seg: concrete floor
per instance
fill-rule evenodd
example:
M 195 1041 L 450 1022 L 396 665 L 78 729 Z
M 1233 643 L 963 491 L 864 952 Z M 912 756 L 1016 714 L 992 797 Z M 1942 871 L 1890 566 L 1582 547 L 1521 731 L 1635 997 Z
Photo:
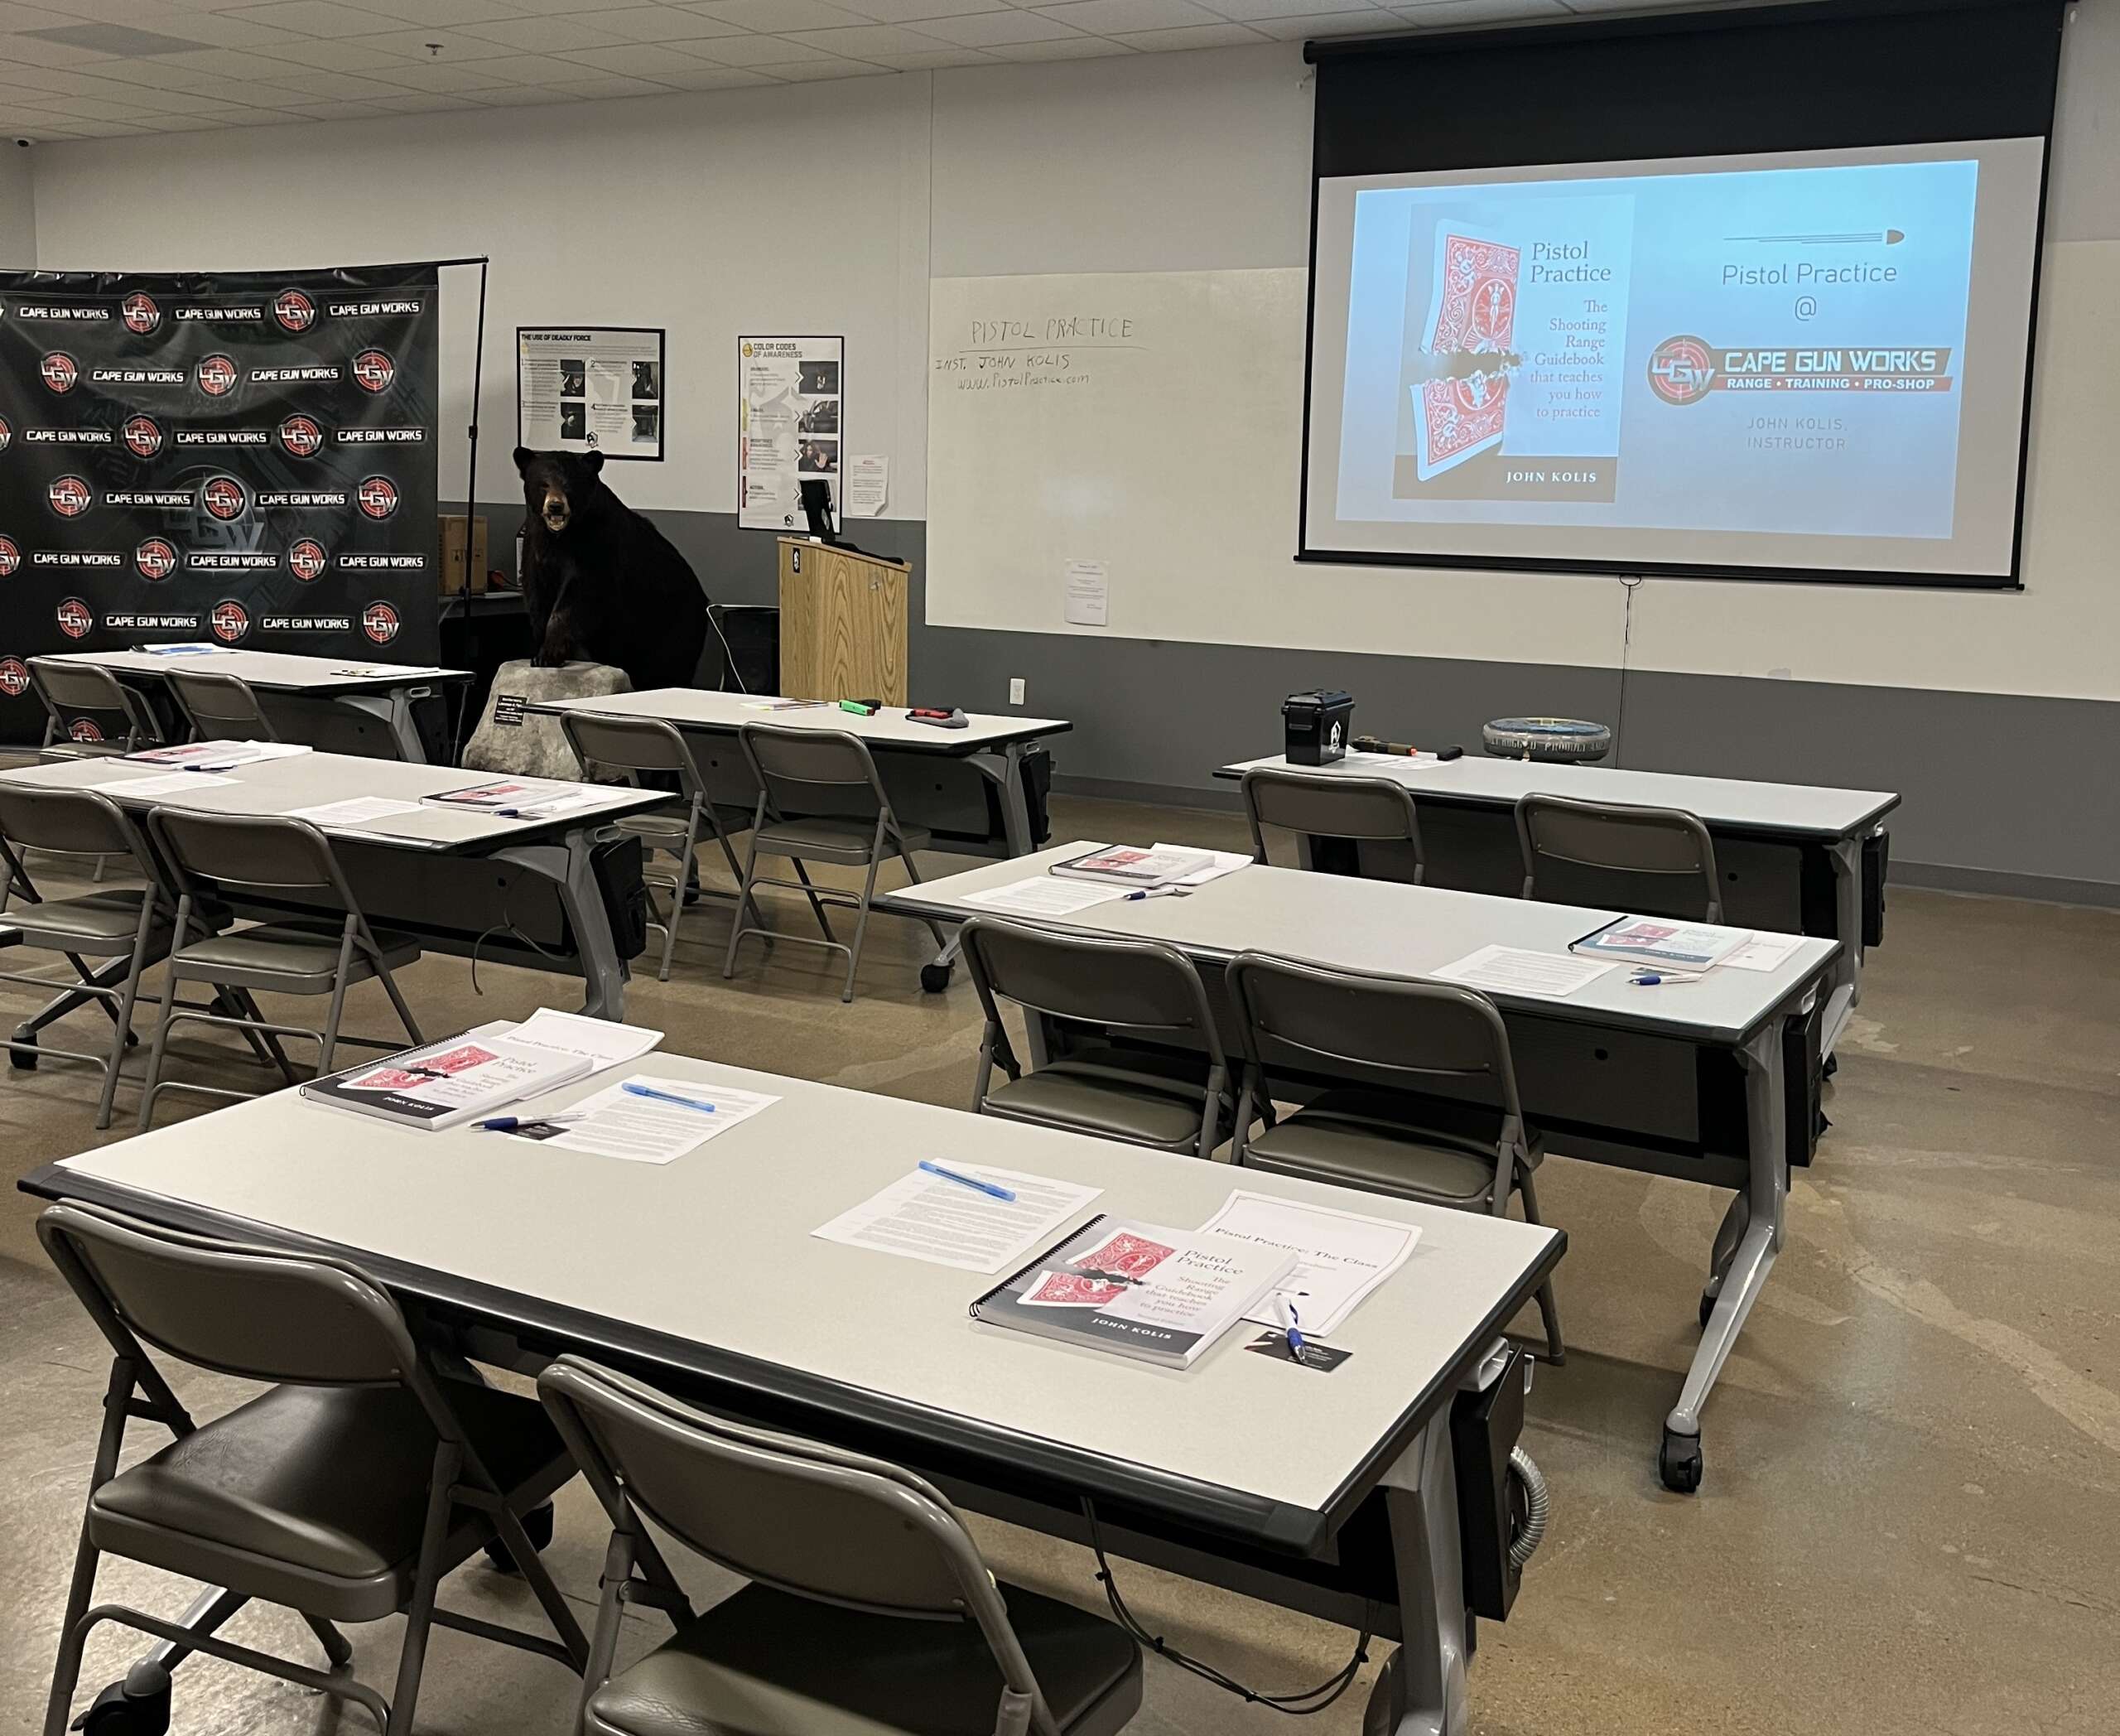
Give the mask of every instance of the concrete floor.
M 1557 1160 L 1541 1177 L 1542 1205 L 1572 1239 L 1559 1280 L 1573 1353 L 1566 1368 L 1539 1372 L 1527 1442 L 1554 1488 L 1554 1525 L 1506 1627 L 1486 1626 L 1472 1677 L 1472 1728 L 1491 1736 L 1821 1732 L 2108 1736 L 2120 1726 L 2120 914 L 1898 891 L 1827 1105 L 1835 1126 L 1791 1192 L 1790 1242 L 1707 1413 L 1707 1487 L 1689 1500 L 1660 1488 L 1652 1449 L 1695 1339 L 1694 1307 L 1722 1196 L 1679 1184 Z M 635 981 L 629 1009 L 686 1052 L 918 1099 L 961 1105 L 971 1088 L 976 1017 L 969 987 L 924 997 L 913 977 L 924 933 L 880 921 L 854 1008 L 838 1004 L 832 963 L 806 949 L 749 948 L 735 983 L 718 977 L 725 906 L 693 911 L 672 983 Z M 37 1728 L 105 1373 L 100 1343 L 34 1247 L 31 1202 L 8 1192 L 0 1218 L 0 1731 Z M 1151 1628 L 1267 1690 L 1314 1683 L 1345 1660 L 1351 1634 L 1125 1565 L 1127 1595 Z M 556 1665 L 440 1633 L 421 1703 L 422 1729 L 468 1736 L 566 1730 L 571 1681 Z M 198 1660 L 180 1676 L 176 1729 L 187 1736 L 361 1728 L 304 1692 Z M 94 1083 L 85 1068 L 54 1063 L 0 1079 L 0 1145 L 14 1174 L 89 1145 Z M 475 998 L 464 961 L 434 957 L 407 980 L 431 1032 L 570 1000 L 557 978 L 484 967 Z M 1143 1736 L 1236 1736 L 1287 1725 L 1151 1659 Z M 1056 801 L 1055 837 L 1163 837 L 1231 846 L 1243 841 L 1232 817 Z M 980 1521 L 998 1571 L 1092 1608 L 1101 1601 L 1084 1552 Z M 562 1497 L 554 1573 L 587 1611 L 604 1536 L 578 1482 Z M 445 1589 L 460 1608 L 528 1614 L 522 1587 L 475 1565 Z M 186 1076 L 247 1082 L 232 1044 L 204 1034 L 186 1042 Z M 174 1612 L 184 1592 L 159 1574 L 113 1565 L 104 1589 Z M 398 1624 L 357 1631 L 362 1673 L 388 1688 Z M 231 1631 L 308 1655 L 288 1618 L 252 1610 Z M 108 1681 L 134 1644 L 106 1628 L 83 1681 Z M 1373 1663 L 1356 1690 L 1311 1727 L 1356 1732 Z M 208 1413 L 238 1389 L 190 1375 L 179 1388 Z M 364 988 L 356 1029 L 388 1030 L 387 1009 Z M 11 1027 L 34 997 L 0 986 L 0 1021 Z M 201 1099 L 171 1099 L 165 1116 L 198 1112 Z

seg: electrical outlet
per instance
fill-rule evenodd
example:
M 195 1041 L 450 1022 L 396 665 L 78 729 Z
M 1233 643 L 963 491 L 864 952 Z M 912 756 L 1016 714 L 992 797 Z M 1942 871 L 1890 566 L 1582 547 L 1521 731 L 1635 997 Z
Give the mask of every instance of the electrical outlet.
M 1020 705 L 1025 702 L 1025 680 L 1022 678 L 1011 678 L 1009 683 L 1009 702 L 1014 705 Z

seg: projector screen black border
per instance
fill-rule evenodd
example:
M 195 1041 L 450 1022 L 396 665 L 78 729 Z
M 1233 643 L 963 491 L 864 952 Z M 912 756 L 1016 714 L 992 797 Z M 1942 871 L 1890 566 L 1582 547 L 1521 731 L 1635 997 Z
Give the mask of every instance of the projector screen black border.
M 1798 4 L 1306 41 L 1303 58 L 1317 68 L 1297 552 L 1298 563 L 1652 576 L 1954 590 L 2021 591 L 2025 499 L 2054 116 L 2067 0 L 1800 0 Z M 2034 137 L 2045 140 L 2033 264 L 2010 564 L 2007 575 L 1845 568 L 1312 549 L 1308 534 L 1320 181 L 1342 176 Z M 1787 56 L 1802 83 L 1767 75 L 1737 84 L 1705 76 L 1713 58 L 1729 58 L 1733 43 L 1745 45 L 1756 66 Z M 1451 75 L 1424 86 L 1419 103 L 1404 100 L 1407 64 L 1448 60 Z M 1867 73 L 1886 53 L 1899 63 L 1890 80 Z M 1627 89 L 1626 104 L 1598 101 L 1596 90 Z

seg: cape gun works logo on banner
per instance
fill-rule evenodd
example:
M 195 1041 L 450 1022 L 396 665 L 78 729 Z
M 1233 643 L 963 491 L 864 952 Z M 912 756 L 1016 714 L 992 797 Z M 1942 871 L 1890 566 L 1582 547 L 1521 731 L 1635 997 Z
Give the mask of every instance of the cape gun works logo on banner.
M 396 638 L 400 629 L 401 621 L 396 609 L 387 601 L 378 600 L 370 602 L 364 610 L 361 619 L 363 631 L 370 640 L 378 644 L 388 644 Z
M 356 498 L 360 511 L 369 518 L 378 521 L 388 520 L 394 515 L 399 504 L 399 493 L 394 482 L 383 475 L 375 475 L 363 479 L 357 486 Z
M 234 477 L 223 475 L 210 478 L 200 490 L 200 504 L 210 516 L 223 522 L 230 522 L 241 517 L 248 504 L 248 498 L 243 485 Z
M 128 367 L 98 367 L 91 369 L 89 378 L 92 383 L 102 385 L 182 387 L 190 377 L 183 369 L 131 366 Z
M 151 297 L 142 292 L 134 292 L 125 297 L 121 305 L 120 316 L 128 330 L 139 335 L 149 335 L 159 328 L 162 317 L 158 306 Z
M 87 510 L 93 502 L 93 493 L 88 483 L 80 476 L 70 474 L 54 479 L 47 487 L 47 499 L 52 509 L 64 518 L 76 518 Z
M 142 577 L 151 581 L 160 581 L 175 571 L 178 563 L 178 554 L 175 547 L 167 538 L 152 536 L 139 544 L 134 556 L 136 567 Z
M 0 657 L 0 694 L 8 697 L 19 697 L 28 692 L 31 683 L 29 671 L 22 659 L 12 656 Z
M 315 323 L 317 316 L 316 305 L 306 293 L 298 289 L 288 288 L 282 291 L 273 300 L 272 315 L 285 330 L 294 334 L 306 333 Z
M 87 604 L 79 597 L 67 597 L 56 605 L 55 617 L 60 631 L 69 639 L 78 639 L 84 638 L 94 629 L 95 617 Z
M 234 599 L 224 599 L 214 605 L 210 616 L 210 625 L 214 636 L 224 643 L 234 644 L 248 635 L 251 624 L 249 614 L 243 604 Z
M 161 449 L 164 441 L 163 431 L 153 418 L 145 414 L 137 414 L 126 420 L 122 431 L 124 444 L 136 456 L 144 459 L 154 457 Z
M 203 358 L 196 366 L 196 381 L 200 390 L 208 397 L 220 398 L 234 389 L 239 379 L 239 372 L 233 359 L 224 354 L 216 353 Z
M 313 457 L 322 449 L 325 443 L 322 430 L 315 420 L 305 414 L 290 415 L 281 422 L 277 432 L 282 446 L 291 456 L 305 459 Z
M 395 378 L 397 364 L 383 350 L 371 348 L 362 351 L 354 357 L 351 364 L 351 371 L 356 383 L 372 394 L 380 394 L 389 388 Z
M 329 557 L 322 545 L 314 538 L 305 538 L 297 540 L 288 547 L 287 559 L 289 568 L 297 580 L 306 583 L 312 582 L 320 576 L 328 566 Z
M 72 390 L 79 380 L 80 370 L 78 363 L 72 355 L 64 351 L 55 350 L 46 354 L 41 361 L 39 373 L 45 385 L 54 393 L 63 396 Z
M 10 577 L 21 566 L 21 554 L 18 546 L 10 538 L 0 534 L 0 578 Z

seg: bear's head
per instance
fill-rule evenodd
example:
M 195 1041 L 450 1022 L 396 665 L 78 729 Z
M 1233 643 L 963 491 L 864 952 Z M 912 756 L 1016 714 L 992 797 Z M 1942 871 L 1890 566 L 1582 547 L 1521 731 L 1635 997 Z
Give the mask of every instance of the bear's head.
M 517 448 L 513 456 L 523 481 L 526 513 L 554 535 L 564 534 L 571 525 L 587 514 L 604 487 L 598 476 L 604 461 L 602 453 L 593 451 L 584 455 Z

